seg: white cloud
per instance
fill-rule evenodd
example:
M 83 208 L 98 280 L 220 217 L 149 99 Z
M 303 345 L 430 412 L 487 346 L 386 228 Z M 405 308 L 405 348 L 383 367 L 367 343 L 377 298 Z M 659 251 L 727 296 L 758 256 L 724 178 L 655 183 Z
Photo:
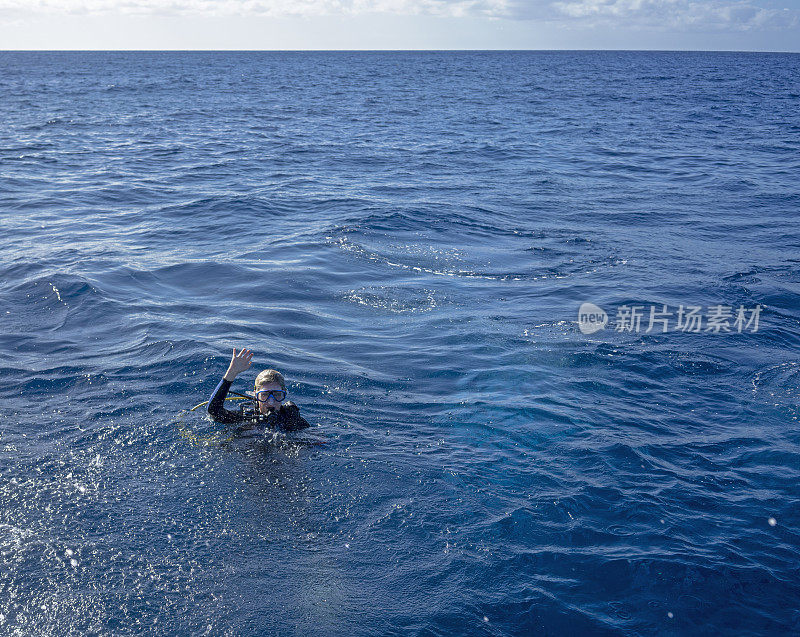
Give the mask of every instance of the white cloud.
M 312 16 L 342 15 L 348 16 L 378 13 L 401 15 L 427 15 L 446 17 L 478 17 L 501 18 L 580 26 L 598 26 L 692 30 L 725 30 L 730 31 L 796 27 L 800 21 L 796 10 L 766 8 L 755 3 L 759 0 L 34 0 L 0 0 L 0 20 L 33 14 L 124 15 L 251 16 L 255 17 Z
M 115 15 L 138 14 L 226 16 L 230 15 L 259 16 L 298 16 L 353 15 L 377 12 L 404 15 L 436 15 L 452 17 L 468 16 L 506 16 L 508 0 L 244 0 L 36 0 L 0 0 L 0 14 L 7 12 L 22 13 Z
M 614 26 L 653 27 L 686 30 L 697 29 L 730 30 L 744 30 L 766 28 L 795 27 L 798 23 L 797 11 L 761 7 L 746 0 L 731 1 L 715 0 L 562 0 L 551 3 L 552 8 L 567 18 L 576 22 L 598 26 Z

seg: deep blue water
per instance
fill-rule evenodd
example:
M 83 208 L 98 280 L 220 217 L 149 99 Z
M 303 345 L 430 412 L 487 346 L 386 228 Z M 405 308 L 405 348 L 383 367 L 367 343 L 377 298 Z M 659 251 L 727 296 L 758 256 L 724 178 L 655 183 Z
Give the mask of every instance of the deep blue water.
M 15 634 L 404 635 L 774 635 L 800 632 L 800 223 L 800 55 L 634 52 L 256 53 L 0 53 L 0 373 L 0 632 Z M 225 370 L 232 347 L 252 347 L 256 363 L 234 386 L 244 392 L 262 368 L 278 367 L 313 431 L 261 441 L 225 441 L 194 405 L 206 399 Z M 757 331 L 616 331 L 615 308 L 622 305 L 762 307 Z M 611 315 L 608 328 L 589 336 L 578 330 L 578 307 L 588 300 Z

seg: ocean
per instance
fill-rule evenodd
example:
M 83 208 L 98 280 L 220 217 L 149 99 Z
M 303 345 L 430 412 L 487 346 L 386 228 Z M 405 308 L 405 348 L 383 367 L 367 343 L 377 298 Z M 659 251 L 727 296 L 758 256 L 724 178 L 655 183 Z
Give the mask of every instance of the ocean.
M 0 372 L 0 634 L 394 635 L 774 635 L 800 632 L 800 359 L 800 54 L 685 52 L 455 51 L 447 52 L 0 52 Z M 310 430 L 231 440 L 200 408 L 224 373 L 234 347 L 254 350 L 254 365 L 232 387 L 244 393 L 262 368 L 279 369 Z

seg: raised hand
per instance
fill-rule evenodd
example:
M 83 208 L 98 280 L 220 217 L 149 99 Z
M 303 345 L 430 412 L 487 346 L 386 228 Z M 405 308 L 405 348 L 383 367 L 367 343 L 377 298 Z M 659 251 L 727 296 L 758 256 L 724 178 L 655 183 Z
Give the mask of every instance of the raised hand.
M 233 348 L 233 355 L 227 371 L 224 377 L 226 380 L 233 381 L 237 375 L 248 369 L 251 365 L 253 351 L 243 348 L 237 353 L 236 348 Z

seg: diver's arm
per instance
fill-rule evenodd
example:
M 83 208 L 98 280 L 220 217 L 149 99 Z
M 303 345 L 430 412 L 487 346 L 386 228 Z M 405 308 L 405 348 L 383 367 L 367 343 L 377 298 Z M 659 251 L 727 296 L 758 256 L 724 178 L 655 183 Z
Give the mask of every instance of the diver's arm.
M 310 427 L 311 426 L 299 413 L 299 407 L 294 403 L 290 401 L 281 406 L 282 424 L 283 428 L 289 431 L 294 431 Z
M 237 375 L 250 367 L 253 353 L 245 348 L 241 349 L 238 353 L 234 347 L 232 358 L 228 368 L 225 374 L 213 393 L 208 405 L 208 412 L 214 420 L 224 423 L 235 423 L 243 421 L 242 414 L 224 409 L 224 401 L 233 381 Z
M 223 405 L 226 397 L 231 386 L 231 381 L 223 377 L 215 389 L 209 402 L 207 410 L 209 414 L 215 421 L 227 424 L 237 423 L 243 420 L 241 413 L 228 410 Z

